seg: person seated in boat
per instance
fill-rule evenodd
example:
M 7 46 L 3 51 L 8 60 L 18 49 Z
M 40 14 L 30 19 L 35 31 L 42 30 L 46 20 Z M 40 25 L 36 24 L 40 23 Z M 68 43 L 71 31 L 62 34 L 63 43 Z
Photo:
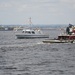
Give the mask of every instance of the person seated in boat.
M 73 34 L 75 34 L 75 25 L 73 28 Z
M 69 30 L 70 31 L 68 26 L 66 29 L 66 33 L 69 34 Z
M 72 35 L 73 31 L 73 25 L 69 24 L 69 25 L 66 29 L 66 33 L 70 35 Z
M 73 29 L 71 28 L 69 28 L 69 34 L 72 35 L 73 31 Z

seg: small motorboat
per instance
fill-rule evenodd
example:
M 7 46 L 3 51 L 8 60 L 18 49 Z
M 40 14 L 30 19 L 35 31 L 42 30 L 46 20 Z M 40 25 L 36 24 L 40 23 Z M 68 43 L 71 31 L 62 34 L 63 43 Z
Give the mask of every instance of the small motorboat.
M 16 37 L 20 39 L 24 38 L 28 38 L 26 39 L 31 38 L 49 38 L 49 35 L 45 34 L 39 29 L 31 29 L 31 27 L 27 29 L 23 29 L 22 33 L 20 33 L 16 34 Z M 30 27 L 32 23 L 31 21 L 31 18 L 30 16 L 29 21 Z
M 73 43 L 75 41 L 73 40 L 64 40 L 52 39 L 47 39 L 49 40 L 44 40 L 41 42 L 46 43 Z
M 75 40 L 75 26 L 71 24 L 69 24 L 69 25 L 66 29 L 65 33 L 62 34 L 58 36 L 58 39 L 67 40 Z
M 16 36 L 18 39 L 28 38 L 26 39 L 31 38 L 49 38 L 49 35 L 44 34 L 40 29 L 36 30 L 38 29 L 33 30 L 35 29 L 23 29 L 22 33 L 17 33 Z
M 44 40 L 43 43 L 70 43 L 68 42 L 73 43 L 75 39 L 75 26 L 71 24 L 68 24 L 70 25 L 66 28 L 66 32 L 60 35 L 59 35 L 57 39 L 52 39 Z

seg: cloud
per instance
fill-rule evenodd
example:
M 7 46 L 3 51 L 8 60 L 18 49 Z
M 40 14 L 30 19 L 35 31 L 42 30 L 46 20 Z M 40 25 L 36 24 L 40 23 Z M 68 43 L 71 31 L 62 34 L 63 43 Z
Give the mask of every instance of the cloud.
M 17 12 L 30 12 L 31 11 L 37 12 L 38 10 L 39 12 L 44 13 L 44 12 L 52 12 L 52 13 L 56 13 L 57 12 L 58 13 L 60 9 L 60 7 L 59 7 L 59 0 L 21 0 L 21 1 L 20 0 L 7 0 L 7 2 L 6 1 L 2 2 L 2 3 L 0 2 L 0 9 L 5 10 L 6 9 L 6 10 L 9 10 L 9 9 L 15 9 L 15 11 L 17 11 Z M 65 2 L 65 0 L 61 0 L 61 2 Z M 69 0 L 66 0 L 66 2 Z M 69 1 L 70 1 L 70 0 Z M 46 10 L 46 11 L 45 11 Z
M 60 0 L 60 2 L 69 3 L 75 3 L 75 0 Z
M 52 9 L 53 7 L 53 9 L 54 10 L 53 6 L 54 8 L 54 5 L 53 4 L 59 1 L 57 0 L 26 0 L 28 1 L 24 0 L 19 1 L 21 0 L 7 0 L 7 3 L 6 1 L 0 2 L 0 9 L 3 10 L 8 9 L 6 10 L 11 9 L 16 9 L 16 11 L 20 12 L 29 11 L 29 9 L 32 10 L 30 9 L 37 11 L 35 10 L 39 10 L 45 7 L 45 8 L 48 7 Z
M 40 23 L 41 19 L 43 19 L 42 21 L 43 23 L 43 20 L 45 20 L 49 18 L 50 20 L 55 19 L 56 20 L 60 18 L 64 18 L 65 16 L 69 17 L 69 16 L 73 15 L 73 14 L 75 11 L 75 0 L 0 0 L 0 13 L 4 15 L 5 15 L 4 18 L 5 18 L 6 14 L 8 18 L 8 15 L 11 19 L 14 18 L 18 20 L 20 19 L 19 23 L 22 19 L 23 22 L 23 18 L 26 17 L 32 17 L 40 19 L 39 20 Z M 9 16 L 10 13 L 11 16 Z M 66 17 L 65 20 L 66 22 Z M 2 17 L 3 19 L 3 16 Z
M 0 9 L 6 9 L 11 7 L 11 4 L 7 2 L 5 2 L 7 3 L 3 2 L 1 3 L 0 4 Z
M 33 0 L 36 2 L 41 3 L 57 3 L 59 1 L 57 0 L 35 0 L 37 1 Z
M 60 0 L 60 2 L 64 4 L 69 6 L 69 7 L 73 9 L 74 8 L 75 10 L 75 0 Z
M 45 16 L 50 14 L 53 15 L 63 15 L 63 13 L 59 10 L 61 10 L 59 6 L 59 1 L 57 0 L 26 0 L 28 1 L 24 0 L 20 1 L 21 0 L 17 1 L 19 0 L 11 0 L 9 1 L 0 3 L 2 4 L 2 8 L 0 9 L 5 10 L 5 8 L 8 12 L 10 9 L 10 12 L 15 11 L 13 12 L 17 12 L 17 14 L 21 13 L 25 14 L 34 15 Z
M 19 12 L 23 12 L 31 10 L 30 11 L 38 12 L 37 11 L 41 12 L 45 13 L 44 12 L 48 11 L 51 12 L 49 11 L 53 12 L 57 11 L 58 10 L 57 6 L 58 6 L 58 2 L 57 4 L 58 0 L 40 0 L 42 1 L 38 0 L 33 0 L 30 2 L 27 1 L 26 3 L 19 3 L 21 4 L 17 5 L 19 7 L 17 7 Z M 47 10 L 47 9 L 48 9 L 49 10 Z M 45 10 L 46 10 L 47 11 L 45 11 Z M 56 9 L 57 9 L 57 10 L 56 10 Z

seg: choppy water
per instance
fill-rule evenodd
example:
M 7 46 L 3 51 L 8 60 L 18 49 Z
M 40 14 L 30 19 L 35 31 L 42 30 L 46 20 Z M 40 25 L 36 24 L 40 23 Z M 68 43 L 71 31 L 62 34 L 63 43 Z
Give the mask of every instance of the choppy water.
M 45 39 L 16 39 L 14 32 L 15 33 L 14 31 L 0 31 L 0 75 L 75 75 L 75 43 L 68 43 L 62 44 L 64 43 L 58 44 L 43 44 L 42 41 L 43 40 Z M 57 37 L 57 35 L 58 35 L 60 31 L 49 31 L 51 30 L 45 32 L 50 34 L 50 38 Z

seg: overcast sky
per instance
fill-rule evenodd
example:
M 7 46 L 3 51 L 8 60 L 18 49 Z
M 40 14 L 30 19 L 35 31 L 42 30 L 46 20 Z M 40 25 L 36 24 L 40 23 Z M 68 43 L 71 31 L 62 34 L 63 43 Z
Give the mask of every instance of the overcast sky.
M 70 23 L 75 24 L 75 0 L 0 0 L 0 24 L 26 24 L 28 23 L 28 19 L 31 17 L 33 25 L 34 24 L 68 24 Z

